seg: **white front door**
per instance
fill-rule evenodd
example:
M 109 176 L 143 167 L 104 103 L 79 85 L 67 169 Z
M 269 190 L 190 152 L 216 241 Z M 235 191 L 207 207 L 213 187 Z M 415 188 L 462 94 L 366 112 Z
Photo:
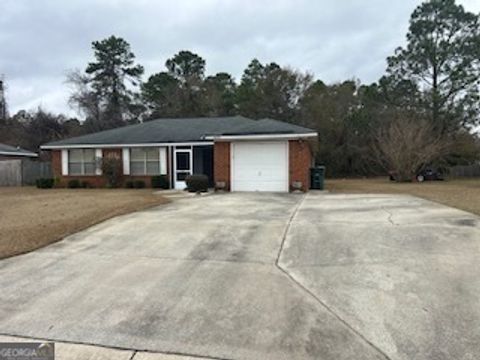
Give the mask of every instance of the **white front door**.
M 244 141 L 246 142 L 233 142 L 231 146 L 231 169 L 232 191 L 260 191 L 283 192 L 288 191 L 288 142 L 284 141 L 258 142 Z
M 192 168 L 193 170 L 192 164 L 193 160 L 192 155 L 192 149 L 174 149 L 174 189 L 185 189 L 186 185 L 185 180 L 187 176 L 192 174 Z

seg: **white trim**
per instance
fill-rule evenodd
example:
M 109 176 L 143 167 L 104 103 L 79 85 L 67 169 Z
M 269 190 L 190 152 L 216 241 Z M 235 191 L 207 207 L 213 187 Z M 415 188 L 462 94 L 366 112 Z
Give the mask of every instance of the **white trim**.
M 62 175 L 68 175 L 69 171 L 69 157 L 68 150 L 64 149 L 61 152 L 61 163 Z
M 122 151 L 123 169 L 123 175 L 130 175 L 130 149 L 128 148 L 123 148 Z
M 159 150 L 159 169 L 160 175 L 166 175 L 167 173 L 167 162 L 166 151 L 166 147 L 160 147 Z
M 233 192 L 234 192 L 234 151 L 234 142 L 230 142 L 230 191 Z
M 95 149 L 95 154 L 96 164 L 95 175 L 102 175 L 102 167 L 101 162 L 103 157 L 103 153 L 102 149 Z
M 286 141 L 286 157 L 287 175 L 287 186 L 286 192 L 290 192 L 290 164 L 290 142 L 288 141 Z
M 173 166 L 173 155 L 172 157 L 173 151 L 172 152 L 173 147 L 172 146 L 168 146 L 168 153 L 167 151 L 168 157 L 168 165 L 169 169 L 168 174 L 169 185 L 169 189 L 173 189 L 174 184 L 173 171 L 172 172 Z
M 178 149 L 175 147 L 173 156 L 174 162 L 174 169 L 173 173 L 174 175 L 173 188 L 176 189 L 183 189 L 187 186 L 186 185 L 185 181 L 177 181 L 177 167 L 176 156 L 177 152 L 188 152 L 189 154 L 190 169 L 188 171 L 186 170 L 179 170 L 182 172 L 188 172 L 191 176 L 193 173 L 193 147 L 190 147 L 190 149 Z
M 246 135 L 219 135 L 205 136 L 205 139 L 210 140 L 224 141 L 237 140 L 253 140 L 257 141 L 264 140 L 269 140 L 284 139 L 282 140 L 291 139 L 295 139 L 311 137 L 317 137 L 319 133 L 313 132 L 312 133 L 292 134 L 268 134 Z
M 33 153 L 15 152 L 8 152 L 0 151 L 0 155 L 11 156 L 21 156 L 34 157 L 38 157 L 38 154 Z
M 154 143 L 132 144 L 84 144 L 62 145 L 43 145 L 39 148 L 47 150 L 50 149 L 52 150 L 57 149 L 73 149 L 86 148 L 84 149 L 92 148 L 96 148 L 100 149 L 105 148 L 119 148 L 142 147 L 152 147 L 175 146 L 195 146 L 208 145 L 212 145 L 215 143 L 212 141 L 202 141 L 200 142 L 182 142 L 170 143 L 166 142 L 162 143 Z

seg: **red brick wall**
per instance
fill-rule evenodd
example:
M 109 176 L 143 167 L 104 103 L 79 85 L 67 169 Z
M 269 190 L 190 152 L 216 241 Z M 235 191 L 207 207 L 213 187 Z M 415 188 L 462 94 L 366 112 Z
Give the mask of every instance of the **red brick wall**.
M 213 157 L 214 165 L 214 182 L 226 182 L 226 190 L 230 191 L 230 142 L 214 142 L 214 153 Z
M 61 150 L 53 150 L 51 159 L 53 176 L 58 179 L 57 187 L 66 187 L 70 179 L 77 179 L 81 181 L 87 181 L 92 187 L 104 187 L 108 184 L 106 178 L 102 175 L 89 175 L 85 176 L 79 175 L 68 175 L 66 176 L 62 175 L 61 156 Z M 144 180 L 147 187 L 151 187 L 151 180 L 152 176 L 143 176 L 121 175 L 121 184 L 124 185 L 127 180 Z M 112 156 L 117 157 L 122 161 L 122 149 L 102 149 L 102 157 L 107 157 Z M 168 159 L 169 157 L 167 152 L 167 177 L 169 172 Z M 123 175 L 123 161 L 121 172 Z
M 302 191 L 308 191 L 310 187 L 310 168 L 312 164 L 312 157 L 311 150 L 309 145 L 306 141 L 298 140 L 289 140 L 289 185 L 291 189 L 292 183 L 296 181 L 302 182 Z

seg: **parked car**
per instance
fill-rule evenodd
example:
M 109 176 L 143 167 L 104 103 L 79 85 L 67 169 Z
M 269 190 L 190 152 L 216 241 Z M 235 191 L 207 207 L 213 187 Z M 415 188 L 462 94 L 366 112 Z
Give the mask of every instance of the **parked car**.
M 445 180 L 443 173 L 433 168 L 425 168 L 425 169 L 421 171 L 416 174 L 414 179 L 411 180 L 421 182 L 426 181 L 441 181 Z M 390 171 L 389 173 L 389 177 L 391 181 L 396 181 L 396 171 Z
M 426 168 L 426 169 L 422 171 L 417 174 L 416 179 L 418 182 L 429 181 L 443 181 L 445 178 L 443 174 L 439 171 L 435 169 L 431 168 Z

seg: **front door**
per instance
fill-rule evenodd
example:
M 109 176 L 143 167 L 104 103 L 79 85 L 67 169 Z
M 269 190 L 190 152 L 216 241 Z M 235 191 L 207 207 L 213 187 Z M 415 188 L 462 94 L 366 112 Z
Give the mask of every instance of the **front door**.
M 192 174 L 192 149 L 175 149 L 174 154 L 174 189 L 185 189 L 186 185 L 185 180 L 187 176 Z

